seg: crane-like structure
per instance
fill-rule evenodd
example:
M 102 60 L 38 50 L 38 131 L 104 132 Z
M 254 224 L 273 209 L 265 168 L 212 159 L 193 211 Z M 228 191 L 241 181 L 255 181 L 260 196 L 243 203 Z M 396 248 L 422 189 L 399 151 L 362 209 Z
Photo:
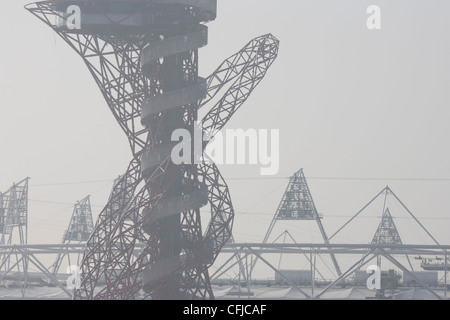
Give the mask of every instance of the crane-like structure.
M 48 25 L 81 56 L 100 89 L 111 111 L 128 138 L 133 157 L 108 202 L 100 214 L 86 248 L 81 265 L 81 286 L 75 291 L 75 299 L 132 299 L 140 294 L 156 299 L 204 299 L 213 298 L 208 271 L 222 247 L 230 239 L 234 213 L 228 187 L 215 164 L 192 155 L 191 160 L 175 165 L 171 160 L 171 153 L 174 145 L 171 136 L 175 129 L 186 129 L 192 134 L 198 127 L 210 138 L 196 146 L 203 150 L 215 133 L 223 128 L 235 112 L 240 108 L 263 78 L 278 55 L 279 41 L 270 34 L 255 38 L 239 51 L 227 59 L 206 79 L 198 75 L 198 49 L 208 44 L 208 28 L 203 24 L 216 18 L 217 0 L 207 0 L 54 0 L 37 2 L 26 6 L 29 11 Z M 200 208 L 210 206 L 209 222 L 204 232 L 202 227 Z M 80 8 L 80 29 L 72 26 L 74 8 Z M 133 253 L 137 243 L 145 244 L 138 256 Z M 203 107 L 206 115 L 200 119 L 198 112 Z M 106 284 L 98 288 L 100 280 Z M 194 150 L 194 141 L 189 142 Z

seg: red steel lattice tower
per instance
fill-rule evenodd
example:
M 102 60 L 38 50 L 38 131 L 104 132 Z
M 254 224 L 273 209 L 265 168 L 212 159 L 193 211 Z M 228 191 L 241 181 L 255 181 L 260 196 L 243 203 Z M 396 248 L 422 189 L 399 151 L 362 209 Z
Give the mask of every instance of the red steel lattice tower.
M 100 89 L 110 109 L 129 140 L 133 158 L 98 218 L 94 230 L 87 243 L 81 266 L 81 287 L 75 291 L 75 299 L 134 299 L 140 294 L 153 299 L 213 299 L 208 272 L 221 248 L 230 238 L 234 214 L 228 187 L 214 163 L 191 157 L 191 161 L 176 165 L 171 161 L 171 151 L 174 145 L 171 135 L 174 130 L 182 128 L 193 134 L 197 122 L 204 132 L 208 132 L 210 138 L 225 125 L 234 113 L 239 109 L 262 79 L 277 56 L 279 41 L 269 34 L 253 39 L 241 50 L 227 59 L 207 79 L 198 76 L 198 49 L 207 45 L 208 28 L 203 24 L 216 18 L 217 0 L 54 0 L 32 3 L 25 8 L 52 28 L 82 57 Z M 210 206 L 209 222 L 204 232 L 201 223 L 200 208 Z M 80 14 L 80 29 L 70 25 L 77 8 Z M 198 109 L 211 105 L 202 119 L 198 119 Z M 137 243 L 144 244 L 138 255 L 134 255 Z M 199 146 L 204 150 L 208 141 Z M 223 97 L 218 97 L 218 93 L 224 91 Z M 99 281 L 104 282 L 105 286 L 98 286 Z

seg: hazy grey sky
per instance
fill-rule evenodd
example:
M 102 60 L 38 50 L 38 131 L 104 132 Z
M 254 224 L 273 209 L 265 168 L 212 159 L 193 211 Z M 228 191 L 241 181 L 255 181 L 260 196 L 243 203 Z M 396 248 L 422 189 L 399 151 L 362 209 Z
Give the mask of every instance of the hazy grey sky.
M 233 117 L 227 128 L 255 128 L 280 129 L 281 148 L 279 177 L 287 177 L 302 167 L 308 177 L 440 178 L 450 178 L 450 114 L 449 110 L 450 98 L 450 2 L 445 0 L 365 1 L 219 0 L 218 19 L 209 24 L 209 45 L 200 51 L 200 74 L 205 77 L 224 59 L 238 50 L 252 38 L 271 31 L 281 41 L 280 55 L 264 80 L 243 108 Z M 125 136 L 119 128 L 82 60 L 46 26 L 26 11 L 22 6 L 31 1 L 9 0 L 2 3 L 0 26 L 2 49 L 0 53 L 0 134 L 1 138 L 0 190 L 4 191 L 15 181 L 31 176 L 29 242 L 59 242 L 72 214 L 72 203 L 90 193 L 95 217 L 105 203 L 112 184 L 107 182 L 84 184 L 41 186 L 60 182 L 111 181 L 124 171 L 131 157 Z M 323 222 L 330 235 L 386 185 L 390 186 L 417 216 L 429 218 L 422 221 L 441 243 L 450 243 L 450 221 L 449 206 L 450 182 L 387 181 L 344 181 L 310 179 L 309 183 L 318 209 L 325 215 Z M 261 242 L 288 180 L 230 180 L 228 182 L 236 211 L 235 234 L 237 241 Z M 369 242 L 379 220 L 361 218 L 358 232 L 344 234 L 337 242 Z M 220 165 L 224 177 L 259 177 L 259 167 Z M 382 31 L 369 31 L 366 26 L 366 8 L 372 4 L 380 5 L 382 12 Z M 301 241 L 310 242 L 319 241 L 317 229 L 313 225 L 298 223 L 294 229 Z M 421 242 L 410 225 L 405 231 L 411 242 Z M 405 214 L 399 210 L 391 210 L 393 216 Z M 376 208 L 371 215 L 381 215 L 381 210 Z M 361 228 L 370 222 L 368 229 Z

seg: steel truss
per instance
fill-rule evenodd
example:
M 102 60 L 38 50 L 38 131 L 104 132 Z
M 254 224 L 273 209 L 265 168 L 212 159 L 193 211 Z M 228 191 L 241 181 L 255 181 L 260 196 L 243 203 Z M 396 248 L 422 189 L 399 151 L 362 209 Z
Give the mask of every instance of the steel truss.
M 300 243 L 296 244 L 266 243 L 229 243 L 224 246 L 222 253 L 243 254 L 242 261 L 253 261 L 256 259 L 260 260 L 293 287 L 303 294 L 306 299 L 320 299 L 325 293 L 345 280 L 357 270 L 380 256 L 384 257 L 404 272 L 410 275 L 416 282 L 421 287 L 428 291 L 439 300 L 447 297 L 447 273 L 445 270 L 444 283 L 444 297 L 436 293 L 435 289 L 425 284 L 394 256 L 400 255 L 403 256 L 414 255 L 442 257 L 442 259 L 447 259 L 448 255 L 449 245 L 416 245 L 394 244 L 329 244 L 325 243 L 317 244 L 310 244 Z M 363 256 L 348 268 L 338 277 L 318 293 L 315 292 L 314 282 L 315 258 L 310 259 L 311 267 L 311 272 L 313 276 L 311 283 L 311 291 L 309 294 L 305 288 L 300 288 L 267 260 L 263 257 L 270 254 L 279 254 L 281 253 L 286 254 L 303 255 L 308 254 L 312 257 L 331 254 L 338 255 L 350 255 Z M 230 261 L 228 261 L 218 268 L 221 269 Z M 247 281 L 247 287 L 251 283 Z M 252 267 L 247 264 L 246 268 Z
M 67 279 L 71 274 L 55 274 L 53 271 L 54 265 L 47 266 L 48 256 L 52 257 L 51 261 L 55 261 L 55 257 L 60 257 L 64 255 L 82 255 L 85 249 L 85 244 L 81 243 L 68 243 L 64 244 L 24 244 L 0 245 L 0 255 L 4 256 L 6 262 L 15 258 L 15 263 L 11 263 L 7 268 L 4 268 L 5 264 L 4 261 L 1 265 L 0 278 L 3 284 L 8 284 L 12 286 L 20 282 L 21 293 L 23 298 L 27 298 L 27 289 L 36 285 L 41 286 L 43 285 L 56 286 L 66 293 L 68 298 L 73 298 L 73 290 L 70 290 L 66 287 Z M 142 248 L 142 244 L 135 247 L 136 252 Z M 28 270 L 31 268 L 35 269 L 32 271 Z
M 314 295 L 314 284 L 311 294 L 304 293 L 306 298 L 314 297 L 318 298 L 329 289 L 342 282 L 356 270 L 361 268 L 376 257 L 377 265 L 381 265 L 380 260 L 383 257 L 412 277 L 418 283 L 437 297 L 439 296 L 420 281 L 410 272 L 414 270 L 409 257 L 410 254 L 447 256 L 447 246 L 440 246 L 438 242 L 389 187 L 385 187 L 360 210 L 331 236 L 328 240 L 333 238 L 367 209 L 375 200 L 384 195 L 383 216 L 370 245 L 363 245 L 333 244 L 327 241 L 323 244 L 317 245 L 297 244 L 294 239 L 294 244 L 274 243 L 269 244 L 265 241 L 261 244 L 238 244 L 228 243 L 221 252 L 234 254 L 223 264 L 219 266 L 213 276 L 216 280 L 237 264 L 228 264 L 233 258 L 238 257 L 241 261 L 248 260 L 247 256 L 251 255 L 251 270 L 255 266 L 255 262 L 261 259 L 262 254 L 276 253 L 281 254 L 301 254 L 305 256 L 311 265 L 311 274 L 317 273 L 321 275 L 315 264 L 315 256 L 322 257 L 325 253 L 333 256 L 340 254 L 354 254 L 363 256 L 355 264 L 337 277 L 324 292 Z M 436 244 L 431 246 L 425 245 L 408 245 L 403 244 L 390 212 L 386 205 L 388 196 L 392 196 L 429 237 Z M 408 267 L 403 266 L 393 255 L 406 256 Z M 264 259 L 266 264 L 288 282 L 292 284 L 290 280 L 280 274 L 279 270 Z M 265 239 L 266 241 L 280 210 L 277 211 Z M 285 231 L 277 239 L 285 235 L 293 239 L 289 232 Z M 285 210 L 291 220 L 291 210 Z M 444 273 L 445 285 L 447 282 L 447 272 Z M 239 266 L 240 273 L 247 268 Z M 447 270 L 446 264 L 441 270 Z M 287 197 L 285 193 L 283 200 Z M 448 293 L 445 288 L 445 295 Z
M 233 243 L 224 245 L 222 253 L 241 253 L 245 270 L 249 271 L 252 261 L 257 258 L 282 277 L 289 284 L 303 294 L 305 299 L 321 299 L 326 292 L 337 286 L 350 276 L 361 264 L 365 265 L 373 260 L 380 254 L 404 272 L 410 274 L 420 286 L 432 293 L 438 299 L 442 299 L 442 296 L 436 293 L 435 289 L 428 286 L 415 277 L 396 257 L 406 255 L 416 255 L 448 258 L 449 245 L 417 245 L 355 244 L 306 244 L 302 243 L 294 244 Z M 63 274 L 58 276 L 52 273 L 51 268 L 46 266 L 47 257 L 62 254 L 82 254 L 86 245 L 78 243 L 69 244 L 46 244 L 0 245 L 0 254 L 7 257 L 18 256 L 18 263 L 5 271 L 1 272 L 2 279 L 17 279 L 23 282 L 23 297 L 27 297 L 26 288 L 32 286 L 35 281 L 45 281 L 40 283 L 58 287 L 67 294 L 67 298 L 73 298 L 73 291 L 67 289 L 65 284 L 69 274 Z M 318 291 L 313 286 L 314 280 L 310 288 L 296 285 L 267 260 L 268 255 L 280 253 L 294 255 L 309 255 L 313 257 L 333 253 L 337 255 L 352 255 L 361 257 L 353 265 L 345 269 L 341 276 L 335 279 L 327 286 Z M 144 248 L 145 244 L 136 244 L 134 254 L 138 254 Z M 28 260 L 27 268 L 22 269 L 18 266 L 24 258 Z M 249 289 L 251 279 L 247 277 L 244 281 Z M 314 271 L 314 259 L 311 259 L 311 267 Z M 38 271 L 30 272 L 30 267 Z M 446 276 L 444 284 L 448 282 Z M 448 294 L 444 290 L 444 297 Z M 100 282 L 100 286 L 106 285 Z
M 115 20 L 101 0 L 74 0 L 92 19 L 80 30 L 68 30 L 65 24 L 67 3 L 60 1 L 44 1 L 27 5 L 26 9 L 48 25 L 81 56 L 100 89 L 111 111 L 128 138 L 133 158 L 105 207 L 100 214 L 86 248 L 81 265 L 82 278 L 81 287 L 75 293 L 75 299 L 134 299 L 141 289 L 154 299 L 202 299 L 213 298 L 208 272 L 209 267 L 231 235 L 234 213 L 227 185 L 215 164 L 204 161 L 199 164 L 194 162 L 175 165 L 170 160 L 171 132 L 182 127 L 192 133 L 198 117 L 198 110 L 213 100 L 219 92 L 226 91 L 200 121 L 203 130 L 212 138 L 216 132 L 224 127 L 234 113 L 239 109 L 262 79 L 277 56 L 279 41 L 270 34 L 253 39 L 241 50 L 226 60 L 206 80 L 198 77 L 198 48 L 207 44 L 207 28 L 200 23 L 216 19 L 216 1 L 180 0 L 141 0 L 129 1 L 116 12 L 123 19 Z M 199 208 L 207 203 L 212 210 L 206 232 L 202 231 Z M 134 249 L 137 243 L 145 244 L 137 256 Z M 100 279 L 107 284 L 102 288 L 95 290 Z M 176 213 L 168 209 L 171 204 L 177 206 Z M 202 148 L 206 147 L 208 141 L 204 141 Z

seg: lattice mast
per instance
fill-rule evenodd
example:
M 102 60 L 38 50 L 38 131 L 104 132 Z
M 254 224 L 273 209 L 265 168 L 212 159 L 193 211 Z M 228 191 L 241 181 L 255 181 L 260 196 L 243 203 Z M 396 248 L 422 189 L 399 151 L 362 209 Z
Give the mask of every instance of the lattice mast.
M 62 241 L 63 244 L 70 243 L 86 243 L 93 231 L 93 221 L 90 200 L 90 195 L 75 203 L 71 218 L 67 229 L 64 233 Z M 66 254 L 59 253 L 53 266 L 53 273 L 55 274 L 58 272 L 62 262 Z M 79 263 L 79 259 L 77 259 L 76 264 L 77 266 Z M 69 264 L 73 263 L 69 259 Z
M 216 0 L 132 0 L 124 1 L 90 0 L 74 0 L 69 4 L 81 6 L 81 30 L 70 30 L 66 27 L 68 3 L 64 1 L 44 1 L 28 5 L 27 9 L 51 27 L 81 56 L 96 81 L 117 121 L 127 136 L 133 153 L 133 158 L 108 203 L 100 214 L 92 236 L 88 241 L 81 267 L 83 276 L 81 286 L 75 293 L 76 299 L 133 299 L 141 288 L 154 299 L 213 298 L 209 281 L 208 268 L 230 236 L 234 214 L 227 185 L 214 164 L 205 162 L 195 163 L 193 154 L 191 160 L 178 165 L 171 163 L 170 154 L 174 144 L 171 140 L 171 133 L 176 129 L 184 128 L 193 136 L 196 121 L 201 122 L 200 131 L 208 131 L 211 139 L 217 130 L 221 129 L 246 100 L 265 75 L 278 54 L 278 40 L 271 35 L 261 36 L 251 41 L 240 51 L 225 61 L 206 80 L 198 76 L 198 49 L 207 44 L 207 28 L 203 23 L 216 19 Z M 201 231 L 200 208 L 208 204 L 211 208 L 210 221 L 205 233 Z M 202 120 L 198 119 L 198 110 L 216 98 L 217 94 L 226 87 L 226 92 L 210 109 Z M 133 253 L 137 242 L 146 244 L 137 258 Z M 105 280 L 105 287 L 96 290 L 98 280 Z M 202 151 L 209 141 L 200 146 Z M 60 20 L 54 24 L 55 17 Z
M 302 168 L 289 178 L 289 182 L 264 238 L 263 243 L 267 243 L 276 223 L 281 220 L 298 221 L 311 220 L 315 220 L 325 243 L 328 243 L 329 241 L 322 223 L 321 220 L 324 217 L 317 210 L 305 177 Z M 333 264 L 339 276 L 341 273 L 340 268 L 334 254 L 330 254 Z

